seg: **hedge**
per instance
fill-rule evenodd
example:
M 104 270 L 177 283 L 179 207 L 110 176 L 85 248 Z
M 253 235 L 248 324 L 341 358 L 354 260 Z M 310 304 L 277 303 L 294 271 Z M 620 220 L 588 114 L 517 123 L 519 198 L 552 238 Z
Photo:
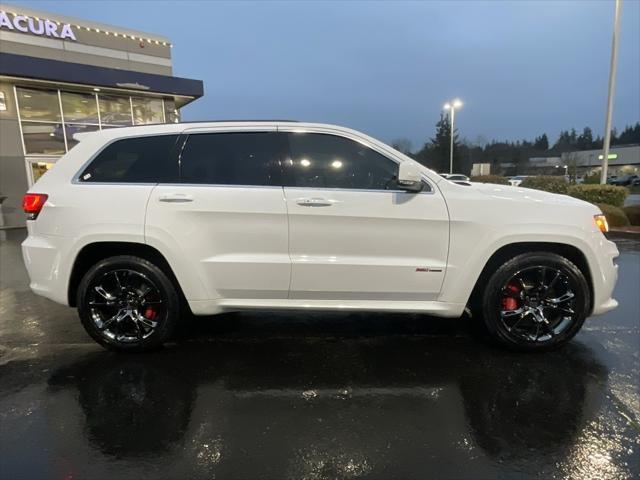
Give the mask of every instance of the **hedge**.
M 508 185 L 509 183 L 507 178 L 502 176 L 496 175 L 482 175 L 478 176 L 472 176 L 470 179 L 471 182 L 486 183 Z
M 624 213 L 625 213 L 629 220 L 630 224 L 636 226 L 640 226 L 640 204 L 636 205 L 631 205 L 623 208 Z
M 581 199 L 594 204 L 605 204 L 612 205 L 616 207 L 622 207 L 629 191 L 624 187 L 609 185 L 599 185 L 583 184 L 581 185 L 571 185 L 568 189 L 568 194 L 573 197 Z
M 610 227 L 616 227 L 627 226 L 631 224 L 625 213 L 624 209 L 608 204 L 598 204 L 598 206 L 606 217 Z
M 601 174 L 600 172 L 596 172 L 589 175 L 585 175 L 584 178 L 584 184 L 599 184 L 601 179 Z
M 565 194 L 568 192 L 569 185 L 563 176 L 532 176 L 524 179 L 520 185 L 522 187 L 536 189 L 552 193 Z

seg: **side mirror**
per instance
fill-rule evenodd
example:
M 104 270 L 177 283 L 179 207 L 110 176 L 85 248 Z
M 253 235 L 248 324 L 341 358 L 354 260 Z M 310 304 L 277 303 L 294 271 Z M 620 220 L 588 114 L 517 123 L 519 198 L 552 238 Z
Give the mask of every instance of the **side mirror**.
M 411 192 L 419 192 L 423 189 L 424 185 L 422 181 L 422 176 L 420 167 L 415 163 L 411 161 L 405 161 L 399 164 L 399 168 L 397 181 L 399 188 Z

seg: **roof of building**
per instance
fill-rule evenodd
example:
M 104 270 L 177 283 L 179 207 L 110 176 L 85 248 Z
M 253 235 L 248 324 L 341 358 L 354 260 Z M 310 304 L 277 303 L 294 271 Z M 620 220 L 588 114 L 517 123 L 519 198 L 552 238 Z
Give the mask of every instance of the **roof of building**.
M 161 93 L 178 96 L 198 98 L 204 94 L 203 82 L 199 80 L 163 75 L 74 63 L 55 60 L 0 52 L 0 75 L 11 77 L 16 77 L 45 80 L 49 82 L 56 82 L 85 85 L 117 89 L 127 89 L 132 91 Z

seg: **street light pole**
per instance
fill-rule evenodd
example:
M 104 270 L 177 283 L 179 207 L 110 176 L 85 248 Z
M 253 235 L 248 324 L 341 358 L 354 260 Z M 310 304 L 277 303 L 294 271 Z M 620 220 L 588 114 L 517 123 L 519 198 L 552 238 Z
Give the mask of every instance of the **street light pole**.
M 451 126 L 450 139 L 450 166 L 449 173 L 453 175 L 453 163 L 454 141 L 454 134 L 455 112 L 455 107 L 452 106 L 451 110 L 450 108 L 451 114 L 451 123 L 450 128 Z
M 614 28 L 612 46 L 610 68 L 607 106 L 605 124 L 605 131 L 603 145 L 603 153 L 601 177 L 600 184 L 606 184 L 608 173 L 608 162 L 612 125 L 612 115 L 615 89 L 617 62 L 618 43 L 620 27 L 620 20 L 622 0 L 615 0 Z
M 453 165 L 454 143 L 454 136 L 455 112 L 456 108 L 460 108 L 463 104 L 460 99 L 454 99 L 453 101 L 449 102 L 444 105 L 444 109 L 450 111 L 450 166 L 449 173 L 452 174 L 453 172 Z

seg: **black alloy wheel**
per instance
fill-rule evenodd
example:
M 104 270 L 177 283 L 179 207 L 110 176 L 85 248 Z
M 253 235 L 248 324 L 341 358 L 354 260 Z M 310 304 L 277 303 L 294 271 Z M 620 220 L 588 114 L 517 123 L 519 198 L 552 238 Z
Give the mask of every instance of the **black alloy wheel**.
M 176 289 L 161 269 L 144 259 L 131 256 L 118 256 L 102 260 L 88 271 L 83 278 L 78 289 L 78 308 L 80 317 L 87 332 L 99 343 L 108 348 L 125 351 L 141 351 L 157 347 L 169 338 L 177 322 L 179 314 L 179 302 Z
M 569 260 L 557 254 L 546 252 L 536 252 L 531 254 L 520 255 L 504 263 L 490 278 L 483 297 L 483 313 L 485 324 L 496 339 L 506 346 L 521 350 L 543 350 L 559 346 L 570 340 L 579 330 L 589 312 L 590 294 L 587 282 L 581 271 Z

